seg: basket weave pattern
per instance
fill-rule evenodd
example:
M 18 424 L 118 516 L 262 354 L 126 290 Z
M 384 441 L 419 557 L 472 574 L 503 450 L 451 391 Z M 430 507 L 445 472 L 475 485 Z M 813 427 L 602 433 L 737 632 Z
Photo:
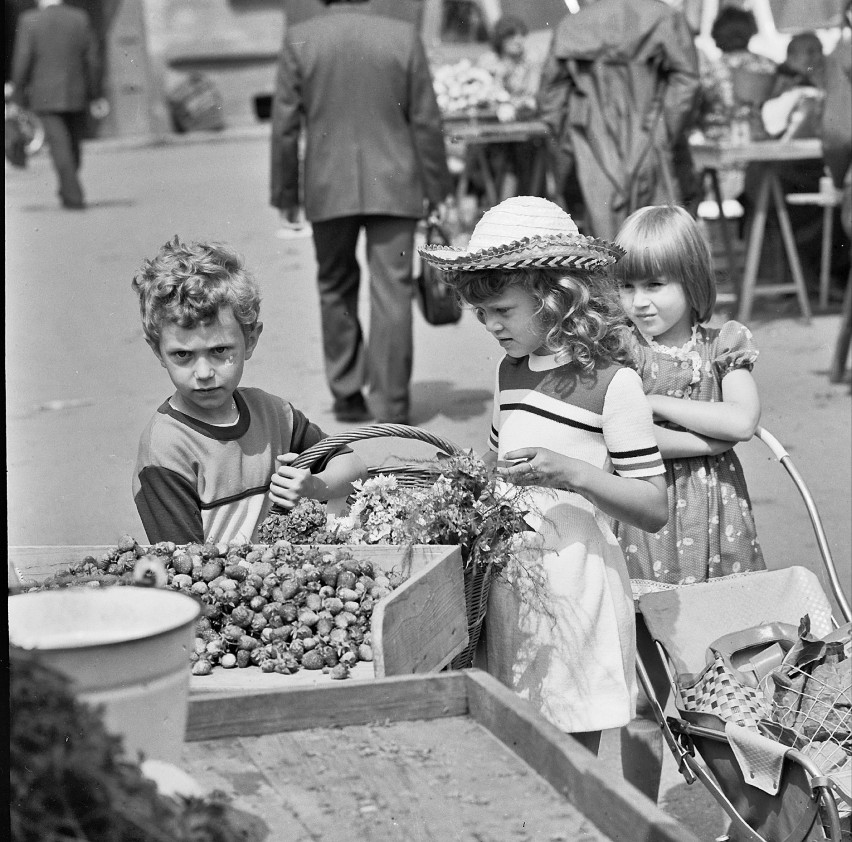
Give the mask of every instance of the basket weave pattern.
M 436 446 L 444 453 L 451 455 L 463 453 L 462 449 L 450 441 L 417 427 L 395 424 L 374 424 L 328 437 L 302 453 L 292 464 L 298 468 L 307 468 L 342 446 L 369 439 L 384 437 L 395 437 L 419 441 Z M 449 668 L 455 670 L 469 668 L 472 664 L 486 612 L 492 577 L 492 564 L 468 563 L 463 571 L 469 642 L 467 647 L 452 660 Z M 438 463 L 420 463 L 375 467 L 368 468 L 369 475 L 394 475 L 400 486 L 411 488 L 429 488 L 442 473 Z

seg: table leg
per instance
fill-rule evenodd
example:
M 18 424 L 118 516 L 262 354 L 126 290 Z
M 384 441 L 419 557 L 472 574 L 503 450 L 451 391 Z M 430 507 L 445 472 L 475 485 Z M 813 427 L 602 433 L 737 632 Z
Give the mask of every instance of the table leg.
M 765 168 L 762 174 L 753 218 L 748 240 L 747 251 L 738 311 L 738 320 L 746 324 L 749 320 L 753 301 L 767 218 L 770 192 L 770 173 Z
M 773 169 L 768 168 L 767 174 L 772 192 L 781 232 L 803 317 L 808 322 L 811 317 L 811 313 L 806 285 L 799 258 L 791 223 L 788 214 L 784 195 L 778 177 Z
M 476 158 L 480 173 L 484 183 L 485 191 L 489 206 L 493 206 L 499 203 L 499 189 L 491 170 L 487 157 L 485 145 L 478 143 L 473 145 L 473 153 Z
M 819 303 L 822 309 L 827 309 L 831 276 L 832 240 L 833 236 L 834 206 L 827 204 L 823 210 L 823 230 L 821 248 Z
M 847 358 L 852 340 L 852 269 L 850 269 L 843 301 L 840 328 L 835 345 L 829 372 L 829 378 L 833 383 L 842 382 L 846 369 Z
M 723 200 L 717 171 L 715 168 L 704 171 L 709 175 L 712 191 L 719 210 L 719 218 L 722 228 L 722 237 L 725 250 L 728 272 L 730 279 L 734 281 L 736 268 L 734 250 L 729 229 L 725 215 L 723 205 Z

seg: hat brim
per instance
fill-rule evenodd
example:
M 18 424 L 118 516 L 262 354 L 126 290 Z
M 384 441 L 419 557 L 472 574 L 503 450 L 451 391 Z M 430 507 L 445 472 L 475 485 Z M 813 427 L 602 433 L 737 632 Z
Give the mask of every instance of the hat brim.
M 417 248 L 424 261 L 440 269 L 450 271 L 475 271 L 485 269 L 513 269 L 531 267 L 570 269 L 589 272 L 603 269 L 617 262 L 625 253 L 620 247 L 607 241 L 581 235 L 552 235 L 528 237 L 502 245 L 473 251 L 439 244 L 428 244 Z

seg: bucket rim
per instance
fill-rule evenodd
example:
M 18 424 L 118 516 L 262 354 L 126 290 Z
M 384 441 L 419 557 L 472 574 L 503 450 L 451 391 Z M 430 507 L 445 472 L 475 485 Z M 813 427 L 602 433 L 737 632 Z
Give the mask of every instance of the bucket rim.
M 150 640 L 194 623 L 201 614 L 201 604 L 191 596 L 167 588 L 147 588 L 116 585 L 97 589 L 75 586 L 55 590 L 35 591 L 8 595 L 8 641 L 10 646 L 33 652 L 48 652 L 126 644 L 142 640 Z M 155 594 L 157 601 L 174 600 L 176 605 L 187 610 L 176 610 L 174 617 L 163 619 L 157 627 L 151 630 L 128 630 L 123 635 L 120 627 L 110 627 L 111 637 L 107 639 L 97 639 L 93 636 L 64 640 L 56 634 L 42 646 L 26 631 L 16 639 L 13 627 L 13 615 L 20 612 L 13 606 L 22 606 L 24 597 L 31 602 L 50 602 L 62 599 L 69 592 L 84 599 L 101 599 L 113 593 L 143 601 L 148 600 Z

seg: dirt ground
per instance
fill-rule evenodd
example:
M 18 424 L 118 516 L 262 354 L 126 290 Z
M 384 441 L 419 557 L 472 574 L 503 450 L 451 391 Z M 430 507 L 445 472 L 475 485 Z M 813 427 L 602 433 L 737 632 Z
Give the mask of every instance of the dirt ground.
M 8 540 L 9 545 L 112 544 L 125 532 L 145 540 L 131 497 L 131 479 L 139 434 L 153 411 L 169 394 L 169 381 L 143 340 L 131 279 L 141 263 L 176 233 L 186 239 L 223 239 L 239 249 L 259 278 L 264 293 L 262 341 L 246 369 L 244 382 L 286 396 L 330 433 L 343 429 L 332 418 L 322 368 L 311 239 L 279 236 L 276 212 L 268 206 L 268 143 L 264 132 L 223 135 L 206 142 L 185 142 L 154 146 L 100 142 L 86 146 L 83 178 L 91 207 L 82 213 L 59 210 L 50 163 L 42 152 L 23 170 L 6 170 L 6 381 Z M 848 599 L 850 584 L 852 454 L 849 380 L 832 385 L 826 373 L 839 323 L 837 309 L 817 313 L 807 325 L 799 318 L 794 298 L 761 299 L 750 325 L 762 354 L 754 371 L 763 402 L 762 424 L 783 442 L 814 496 Z M 485 448 L 493 375 L 499 350 L 469 313 L 458 325 L 434 328 L 417 316 L 412 423 L 479 451 Z M 753 499 L 760 536 L 770 568 L 801 564 L 816 570 L 820 562 L 806 510 L 786 472 L 759 441 L 738 447 Z M 719 831 L 719 816 L 695 786 L 687 789 L 675 772 L 666 778 L 665 808 L 689 814 L 694 832 L 711 840 Z M 419 445 L 389 439 L 358 445 L 368 462 L 381 459 L 389 452 L 426 455 Z

